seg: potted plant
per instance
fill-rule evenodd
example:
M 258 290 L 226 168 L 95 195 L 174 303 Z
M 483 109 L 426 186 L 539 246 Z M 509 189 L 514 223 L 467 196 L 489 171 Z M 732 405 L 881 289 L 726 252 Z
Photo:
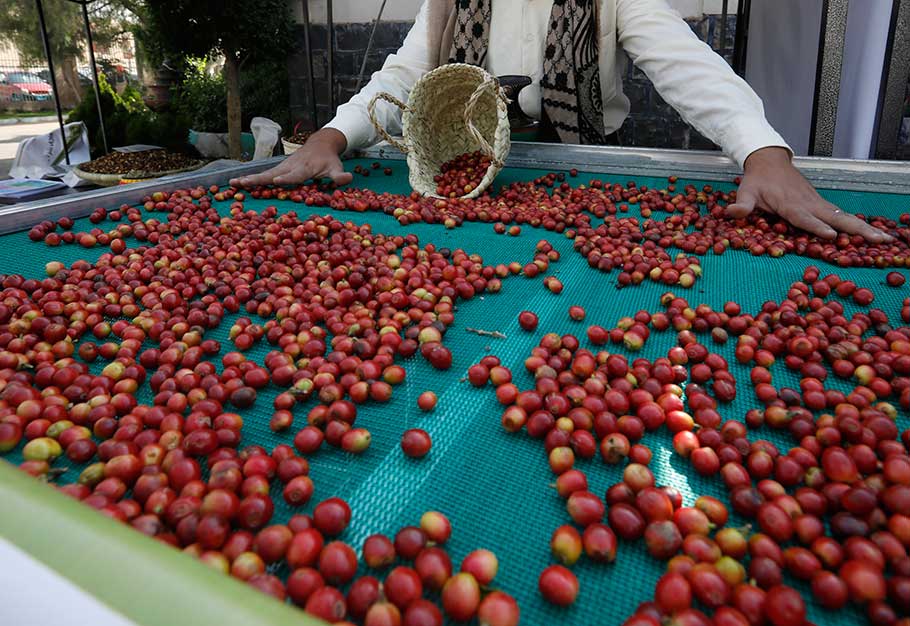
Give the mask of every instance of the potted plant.
M 143 23 L 137 31 L 145 49 L 159 56 L 179 56 L 183 58 L 223 59 L 222 77 L 225 90 L 226 125 L 230 158 L 240 158 L 243 151 L 241 133 L 243 117 L 241 102 L 241 77 L 248 69 L 248 64 L 262 58 L 270 58 L 287 50 L 291 41 L 291 21 L 287 2 L 283 0 L 161 0 L 147 4 Z
M 203 156 L 211 158 L 226 158 L 230 156 L 226 109 L 226 90 L 223 76 L 215 62 L 195 59 L 186 61 L 182 81 L 174 90 L 174 106 L 190 122 L 189 141 Z M 241 158 L 248 158 L 254 153 L 254 141 L 251 133 L 241 133 Z
M 149 71 L 144 74 L 143 87 L 143 101 L 149 108 L 155 111 L 165 110 L 169 105 L 171 101 L 171 93 L 174 86 L 177 82 L 178 76 L 177 72 L 170 66 L 166 59 L 158 68 L 153 71 Z

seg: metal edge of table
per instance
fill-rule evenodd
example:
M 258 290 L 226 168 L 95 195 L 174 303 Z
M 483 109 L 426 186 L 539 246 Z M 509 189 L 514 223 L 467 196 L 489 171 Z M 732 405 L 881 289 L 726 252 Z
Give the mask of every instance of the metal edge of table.
M 75 218 L 87 216 L 93 209 L 102 206 L 139 203 L 142 198 L 158 191 L 169 191 L 179 187 L 221 185 L 231 178 L 259 172 L 280 162 L 285 157 L 274 157 L 267 159 L 238 165 L 199 170 L 163 177 L 149 181 L 92 190 L 60 197 L 50 197 L 0 208 L 0 234 L 28 228 L 41 221 L 66 216 Z
M 731 179 L 742 172 L 740 166 L 720 152 L 513 142 L 506 166 L 542 169 L 556 171 L 574 168 L 591 173 L 607 173 L 624 176 L 666 176 L 674 174 L 687 178 L 706 180 Z M 0 234 L 24 229 L 46 219 L 56 219 L 63 216 L 83 217 L 100 205 L 132 204 L 157 191 L 165 191 L 184 186 L 223 184 L 231 177 L 259 172 L 278 163 L 282 156 L 241 165 L 186 173 L 145 182 L 92 191 L 61 198 L 50 198 L 14 205 L 0 209 Z M 794 157 L 794 163 L 813 184 L 820 188 L 840 190 L 910 194 L 910 164 L 894 161 L 854 160 L 812 157 Z M 404 160 L 406 156 L 386 142 L 357 152 L 351 156 L 397 160 Z
M 114 521 L 22 472 L 4 461 L 0 462 L 0 536 L 74 583 L 103 603 L 141 626 L 172 626 L 176 624 L 217 624 L 221 626 L 285 626 L 290 623 L 305 626 L 326 626 L 324 622 L 296 608 L 283 604 L 173 548 L 148 537 L 124 524 Z
M 541 168 L 557 171 L 575 168 L 585 172 L 652 176 L 677 175 L 685 177 L 706 179 L 731 178 L 743 173 L 739 165 L 721 152 L 710 151 L 550 144 L 514 142 L 505 166 Z M 794 157 L 793 162 L 814 185 L 823 188 L 842 190 L 889 192 L 910 195 L 910 163 L 893 161 L 840 159 L 819 157 Z M 401 159 L 407 158 L 389 144 L 384 143 L 358 152 L 359 156 L 370 158 Z

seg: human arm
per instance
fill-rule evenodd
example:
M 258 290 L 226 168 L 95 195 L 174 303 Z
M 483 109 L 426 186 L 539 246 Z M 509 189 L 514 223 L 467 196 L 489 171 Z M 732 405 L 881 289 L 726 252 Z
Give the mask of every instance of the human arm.
M 730 207 L 730 216 L 742 217 L 757 207 L 777 214 L 791 223 L 823 238 L 834 238 L 837 231 L 862 235 L 871 242 L 886 241 L 888 236 L 824 200 L 791 163 L 792 153 L 786 143 L 765 118 L 762 102 L 748 84 L 733 72 L 725 60 L 699 39 L 665 0 L 617 0 L 617 39 L 636 66 L 648 76 L 662 97 L 678 111 L 685 121 L 716 143 L 744 169 L 743 182 L 739 190 L 737 203 Z

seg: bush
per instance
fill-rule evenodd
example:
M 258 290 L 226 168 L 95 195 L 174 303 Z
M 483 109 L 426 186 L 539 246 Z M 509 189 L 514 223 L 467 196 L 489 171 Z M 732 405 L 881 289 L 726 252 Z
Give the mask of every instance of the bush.
M 241 98 L 244 128 L 248 128 L 251 118 L 259 116 L 268 118 L 279 124 L 286 133 L 290 133 L 289 93 L 287 67 L 286 59 L 282 58 L 250 64 L 241 70 Z
M 223 132 L 227 129 L 226 108 L 226 90 L 224 80 L 221 74 L 210 76 L 197 66 L 189 68 L 181 84 L 175 88 L 173 94 L 174 108 L 187 119 L 190 127 L 194 130 L 202 132 Z
M 242 128 L 247 131 L 253 117 L 266 117 L 281 125 L 284 130 L 289 129 L 288 84 L 286 65 L 284 61 L 276 59 L 243 66 L 240 79 L 242 118 Z M 191 128 L 201 132 L 225 132 L 227 128 L 226 109 L 226 88 L 223 76 L 219 73 L 213 76 L 206 75 L 200 63 L 188 63 L 184 78 L 174 93 L 175 107 L 188 121 Z
M 134 115 L 129 118 L 126 125 L 126 144 L 146 144 L 159 145 L 172 151 L 183 152 L 190 151 L 187 144 L 189 127 L 185 119 L 176 112 L 153 112 L 148 110 L 140 115 Z
M 186 151 L 187 145 L 188 125 L 180 112 L 162 113 L 155 113 L 145 105 L 138 90 L 128 85 L 120 95 L 111 86 L 104 75 L 99 73 L 99 89 L 107 139 L 110 148 L 134 144 L 145 144 L 158 145 L 174 151 Z M 104 155 L 104 146 L 98 117 L 94 90 L 87 90 L 79 104 L 67 118 L 68 122 L 83 121 L 87 128 L 93 158 Z

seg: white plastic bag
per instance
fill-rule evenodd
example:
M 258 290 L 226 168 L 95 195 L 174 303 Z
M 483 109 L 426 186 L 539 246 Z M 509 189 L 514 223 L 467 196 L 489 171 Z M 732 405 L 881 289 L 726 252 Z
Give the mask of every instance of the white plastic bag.
M 281 126 L 275 122 L 267 118 L 261 117 L 254 117 L 251 121 L 250 127 L 255 141 L 255 149 L 252 161 L 260 160 L 271 157 L 281 134 Z
M 64 169 L 66 163 L 60 130 L 59 128 L 49 133 L 28 138 L 20 142 L 9 175 L 14 178 L 41 178 L 47 175 L 59 173 Z M 78 122 L 64 125 L 69 151 L 70 164 L 75 165 L 89 161 L 91 157 L 87 131 L 84 123 Z
M 221 158 L 229 156 L 228 139 L 227 133 L 221 133 L 201 132 L 190 130 L 190 142 L 203 157 L 210 158 Z

